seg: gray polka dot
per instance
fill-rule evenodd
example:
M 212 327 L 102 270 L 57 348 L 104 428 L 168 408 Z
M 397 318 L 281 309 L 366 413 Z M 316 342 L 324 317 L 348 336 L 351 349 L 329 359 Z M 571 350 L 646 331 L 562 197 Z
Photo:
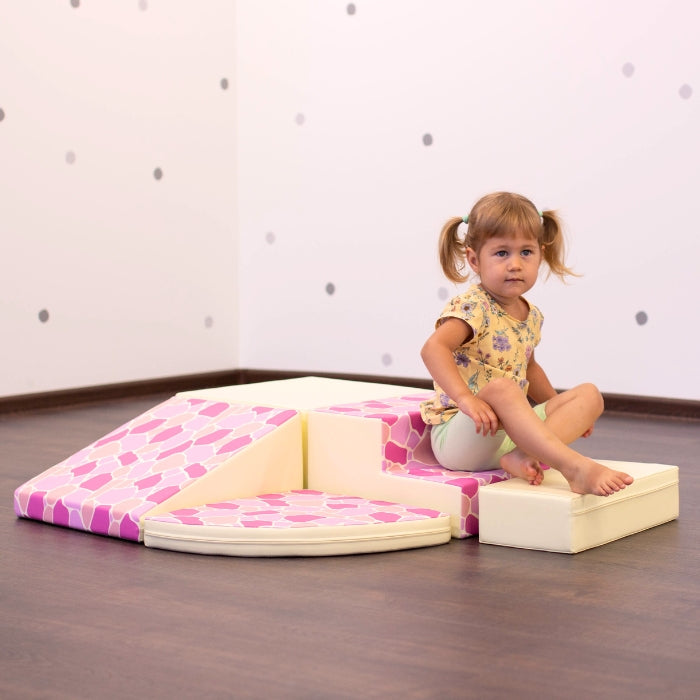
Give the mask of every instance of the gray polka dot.
M 214 321 L 212 317 L 210 316 L 206 316 L 204 320 L 204 324 L 206 329 L 212 328 Z
M 71 3 L 70 3 L 73 8 L 78 8 L 80 5 L 80 0 L 71 0 Z
M 393 363 L 393 359 L 390 353 L 384 353 L 382 356 L 381 360 L 383 365 L 385 366 L 389 366 Z
M 626 62 L 622 67 L 622 72 L 625 77 L 632 77 L 635 71 L 635 67 L 632 63 Z
M 438 290 L 437 295 L 439 299 L 445 301 L 448 297 L 449 293 L 447 288 L 445 287 L 439 287 Z
M 70 165 L 74 164 L 76 160 L 76 156 L 74 152 L 72 151 L 67 151 L 65 155 L 65 159 L 66 163 Z
M 140 10 L 145 11 L 148 9 L 148 4 L 147 0 L 139 0 L 139 4 L 138 5 Z
M 305 118 L 304 114 L 300 113 L 298 113 L 295 117 L 295 121 L 297 125 L 303 125 L 305 122 Z
M 646 324 L 648 320 L 648 316 L 646 312 L 642 311 L 640 311 L 636 314 L 635 318 L 638 325 L 642 325 Z
M 163 176 L 163 172 L 161 168 L 159 167 L 153 171 L 153 175 L 156 180 L 161 180 Z
M 49 319 L 49 314 L 48 310 L 44 309 L 43 309 L 38 312 L 38 317 L 41 323 L 46 323 Z
M 275 243 L 276 239 L 276 237 L 275 233 L 270 231 L 266 233 L 265 238 L 266 242 L 271 245 Z
M 220 82 L 220 85 L 223 90 L 227 90 L 229 86 L 229 82 L 227 78 L 222 78 Z
M 0 121 L 4 120 L 5 116 L 5 115 L 4 111 L 0 108 Z
M 335 285 L 333 283 L 329 282 L 326 286 L 325 288 L 326 292 L 328 295 L 332 295 L 335 293 L 336 289 Z
M 687 84 L 683 84 L 679 90 L 679 94 L 682 99 L 689 99 L 692 95 L 693 91 L 691 86 Z
M 356 7 L 354 3 L 349 3 L 346 8 L 348 16 L 349 15 L 354 15 L 356 12 Z
M 422 139 L 424 146 L 428 146 L 432 145 L 433 141 L 433 136 L 429 133 L 427 133 L 423 135 Z

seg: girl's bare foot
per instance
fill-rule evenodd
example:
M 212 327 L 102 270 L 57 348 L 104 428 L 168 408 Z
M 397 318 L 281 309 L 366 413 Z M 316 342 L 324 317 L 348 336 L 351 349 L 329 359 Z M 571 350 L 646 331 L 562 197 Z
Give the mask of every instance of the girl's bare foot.
M 568 469 L 559 469 L 569 483 L 571 489 L 574 493 L 607 496 L 624 489 L 626 485 L 630 485 L 635 480 L 631 476 L 623 472 L 617 471 L 583 457 L 581 462 Z
M 500 466 L 511 475 L 517 477 L 524 479 L 532 485 L 539 485 L 543 479 L 543 471 L 539 461 L 519 448 L 516 448 L 500 458 Z

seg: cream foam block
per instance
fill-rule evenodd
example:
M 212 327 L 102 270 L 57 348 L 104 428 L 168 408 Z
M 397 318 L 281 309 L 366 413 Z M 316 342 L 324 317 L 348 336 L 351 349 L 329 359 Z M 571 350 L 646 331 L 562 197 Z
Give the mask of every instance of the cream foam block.
M 566 553 L 577 553 L 676 519 L 679 515 L 679 479 L 677 466 L 598 460 L 602 464 L 628 473 L 635 478 L 634 483 L 610 497 L 572 494 L 564 477 L 554 469 L 546 469 L 543 484 L 533 487 L 519 478 L 481 487 L 479 494 L 480 527 L 479 539 L 482 543 Z

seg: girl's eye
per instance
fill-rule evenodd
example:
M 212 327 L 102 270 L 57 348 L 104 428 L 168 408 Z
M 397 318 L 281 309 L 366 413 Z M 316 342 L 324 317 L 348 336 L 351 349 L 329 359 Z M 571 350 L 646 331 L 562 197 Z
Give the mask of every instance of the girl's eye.
M 500 251 L 496 251 L 495 255 L 498 257 L 502 257 L 500 258 L 507 256 L 507 251 L 503 250 L 498 250 Z
M 533 252 L 531 249 L 527 249 L 522 251 L 522 255 L 524 256 L 528 256 L 533 254 Z

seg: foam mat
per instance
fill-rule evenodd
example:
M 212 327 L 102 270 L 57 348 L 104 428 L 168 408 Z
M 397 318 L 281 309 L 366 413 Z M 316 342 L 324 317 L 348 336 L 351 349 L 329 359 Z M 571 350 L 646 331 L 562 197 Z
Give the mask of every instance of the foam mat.
M 350 496 L 341 496 L 310 490 L 297 490 L 292 492 L 265 494 L 252 498 L 218 503 L 146 517 L 144 523 L 144 539 L 146 546 L 189 552 L 243 556 L 309 556 L 366 553 L 442 544 L 450 540 L 449 516 L 430 509 L 409 507 L 399 504 Z

